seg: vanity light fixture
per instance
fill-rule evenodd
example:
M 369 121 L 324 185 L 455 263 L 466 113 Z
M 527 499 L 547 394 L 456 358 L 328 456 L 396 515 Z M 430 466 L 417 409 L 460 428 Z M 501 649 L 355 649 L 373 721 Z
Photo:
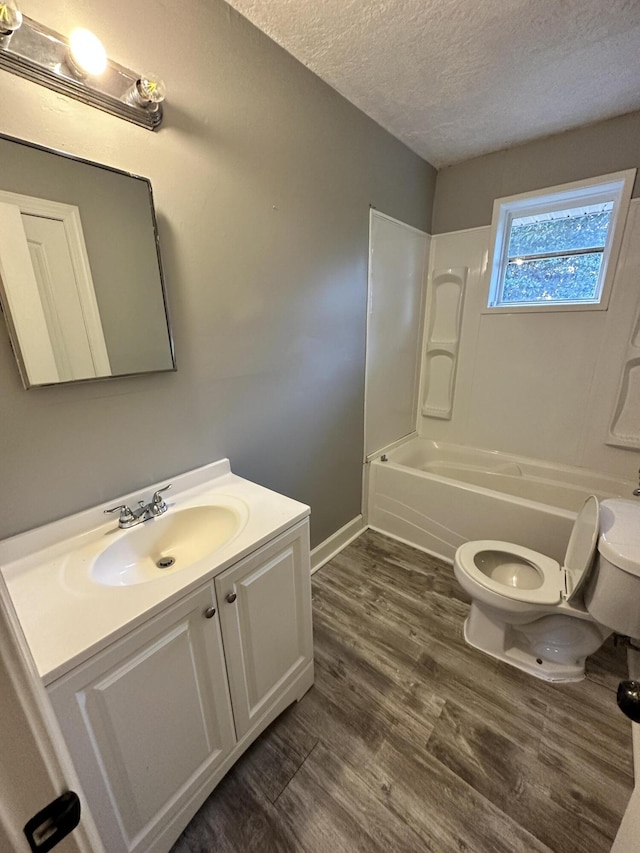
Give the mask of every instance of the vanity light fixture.
M 163 115 L 162 104 L 166 90 L 164 82 L 155 74 L 139 74 L 110 60 L 99 39 L 90 31 L 83 29 L 75 30 L 68 39 L 22 14 L 15 0 L 0 0 L 0 68 L 35 82 L 87 104 L 151 130 L 159 129 Z

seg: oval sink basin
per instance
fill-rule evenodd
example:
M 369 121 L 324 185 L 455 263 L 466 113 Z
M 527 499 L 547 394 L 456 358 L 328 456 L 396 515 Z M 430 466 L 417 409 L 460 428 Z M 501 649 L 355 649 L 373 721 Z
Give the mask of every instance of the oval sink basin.
M 228 542 L 244 525 L 246 518 L 234 508 L 217 505 L 212 505 L 175 510 L 170 509 L 161 517 L 144 522 L 137 526 L 122 532 L 118 539 L 104 549 L 94 561 L 91 570 L 91 578 L 100 584 L 112 586 L 129 586 L 161 578 L 191 566 L 214 552 Z

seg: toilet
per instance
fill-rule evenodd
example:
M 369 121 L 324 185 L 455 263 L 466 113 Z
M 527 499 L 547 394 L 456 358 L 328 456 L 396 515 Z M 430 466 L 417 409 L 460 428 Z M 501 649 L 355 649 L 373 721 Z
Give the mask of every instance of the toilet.
M 640 636 L 640 503 L 620 499 L 608 499 L 599 504 L 596 496 L 590 496 L 585 502 L 574 523 L 562 565 L 547 556 L 516 544 L 491 540 L 470 541 L 457 548 L 454 560 L 455 577 L 472 599 L 470 612 L 464 626 L 465 641 L 471 646 L 544 680 L 557 682 L 578 681 L 585 677 L 585 658 L 595 652 L 613 631 L 636 638 Z

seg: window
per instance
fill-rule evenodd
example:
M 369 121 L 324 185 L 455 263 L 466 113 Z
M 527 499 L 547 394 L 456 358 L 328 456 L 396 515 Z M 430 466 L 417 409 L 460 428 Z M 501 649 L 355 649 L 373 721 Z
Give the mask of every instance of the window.
M 635 170 L 628 171 L 537 192 L 496 200 L 493 213 L 492 236 L 493 253 L 489 267 L 490 275 L 488 311 L 524 311 L 606 309 L 634 177 Z

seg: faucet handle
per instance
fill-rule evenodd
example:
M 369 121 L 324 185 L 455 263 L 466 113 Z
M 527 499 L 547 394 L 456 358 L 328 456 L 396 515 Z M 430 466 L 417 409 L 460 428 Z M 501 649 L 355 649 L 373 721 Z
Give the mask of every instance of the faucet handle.
M 155 492 L 152 499 L 154 503 L 162 502 L 161 493 L 170 489 L 172 486 L 171 482 L 165 486 L 159 489 Z
M 133 519 L 133 513 L 131 509 L 126 505 L 120 505 L 109 509 L 105 509 L 103 512 L 107 514 L 117 512 L 115 511 L 120 511 L 120 515 L 119 520 L 121 522 L 125 521 L 129 521 Z
M 166 508 L 166 504 L 164 500 L 161 495 L 161 493 L 170 489 L 172 485 L 171 483 L 164 487 L 160 488 L 153 494 L 152 501 L 152 505 L 157 508 L 162 509 Z

